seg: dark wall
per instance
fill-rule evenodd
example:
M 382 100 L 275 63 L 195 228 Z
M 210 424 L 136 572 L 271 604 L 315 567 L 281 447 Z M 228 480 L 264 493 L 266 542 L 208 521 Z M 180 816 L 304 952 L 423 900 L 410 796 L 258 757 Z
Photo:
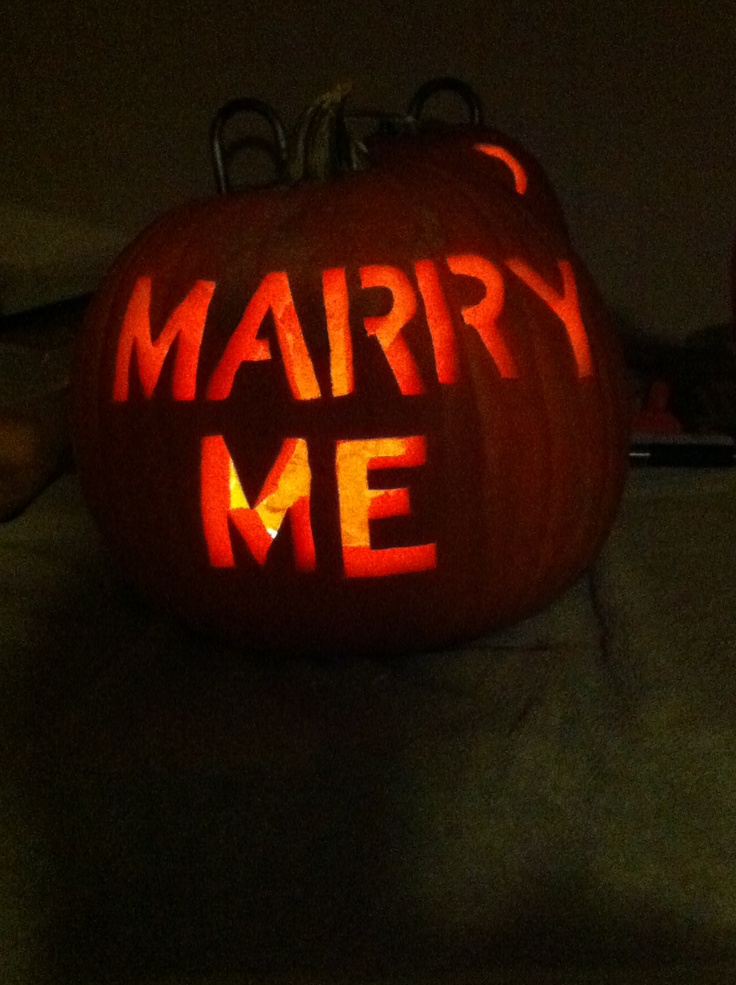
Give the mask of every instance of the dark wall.
M 488 118 L 521 139 L 539 156 L 558 188 L 577 244 L 611 303 L 641 326 L 676 336 L 729 316 L 727 265 L 736 222 L 736 88 L 733 83 L 736 11 L 732 2 L 596 0 L 559 3 L 506 0 L 462 0 L 462 6 L 437 0 L 422 3 L 250 0 L 39 0 L 32 4 L 15 3 L 3 15 L 0 68 L 0 203 L 13 202 L 16 217 L 26 208 L 85 223 L 119 227 L 128 236 L 168 205 L 213 189 L 206 130 L 215 109 L 230 97 L 251 93 L 272 102 L 289 121 L 301 106 L 342 78 L 353 80 L 356 104 L 402 109 L 419 82 L 449 72 L 471 82 L 482 96 Z

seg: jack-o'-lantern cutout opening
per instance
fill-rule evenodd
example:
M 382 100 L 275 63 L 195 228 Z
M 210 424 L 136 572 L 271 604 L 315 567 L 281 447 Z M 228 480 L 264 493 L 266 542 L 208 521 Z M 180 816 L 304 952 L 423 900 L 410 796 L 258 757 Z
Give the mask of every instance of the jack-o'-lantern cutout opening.
M 498 144 L 479 142 L 473 145 L 473 149 L 489 158 L 498 160 L 507 166 L 513 178 L 514 190 L 518 195 L 524 195 L 528 187 L 528 177 L 525 169 L 513 154 L 505 147 Z
M 315 168 L 334 166 L 341 102 L 327 97 L 295 131 L 290 154 L 309 178 L 187 205 L 153 223 L 119 259 L 91 305 L 79 346 L 74 385 L 75 448 L 82 486 L 100 527 L 129 575 L 145 592 L 188 621 L 253 649 L 329 653 L 440 647 L 522 618 L 554 598 L 592 561 L 610 527 L 621 494 L 627 458 L 629 402 L 617 342 L 600 298 L 567 239 L 520 203 L 529 192 L 504 149 L 473 151 L 508 173 L 479 192 L 460 173 L 428 163 L 405 169 L 355 154 L 338 175 L 315 175 Z

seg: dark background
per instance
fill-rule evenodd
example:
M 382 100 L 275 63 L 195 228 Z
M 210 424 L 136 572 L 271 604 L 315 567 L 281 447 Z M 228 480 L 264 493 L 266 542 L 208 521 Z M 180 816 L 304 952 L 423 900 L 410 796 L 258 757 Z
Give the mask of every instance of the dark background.
M 447 72 L 469 81 L 482 96 L 487 118 L 526 143 L 541 160 L 558 189 L 576 242 L 611 304 L 639 327 L 675 338 L 729 317 L 728 265 L 736 214 L 736 88 L 733 83 L 736 7 L 733 2 L 598 0 L 558 3 L 511 0 L 426 0 L 422 3 L 247 0 L 40 0 L 33 4 L 13 3 L 3 12 L 0 39 L 0 310 L 7 312 L 90 287 L 117 248 L 158 213 L 185 198 L 214 190 L 206 130 L 217 107 L 234 96 L 254 95 L 272 102 L 289 122 L 306 103 L 341 79 L 353 79 L 356 105 L 402 110 L 419 83 Z

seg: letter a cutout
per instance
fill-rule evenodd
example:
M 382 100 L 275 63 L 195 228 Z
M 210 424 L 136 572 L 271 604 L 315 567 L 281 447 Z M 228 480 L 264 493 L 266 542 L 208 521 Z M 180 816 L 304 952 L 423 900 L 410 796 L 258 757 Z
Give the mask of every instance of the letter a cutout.
M 312 400 L 322 396 L 295 307 L 287 274 L 281 270 L 266 275 L 253 295 L 210 380 L 207 394 L 208 400 L 224 400 L 230 395 L 236 374 L 243 362 L 271 360 L 271 350 L 268 340 L 258 337 L 258 332 L 267 312 L 271 312 L 275 321 L 276 334 L 290 390 L 296 400 Z

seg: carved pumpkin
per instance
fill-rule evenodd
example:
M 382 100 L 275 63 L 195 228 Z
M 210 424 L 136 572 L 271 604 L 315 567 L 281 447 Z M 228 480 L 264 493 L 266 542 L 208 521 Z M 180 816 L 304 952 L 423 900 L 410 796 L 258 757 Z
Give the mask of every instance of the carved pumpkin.
M 621 494 L 627 462 L 629 403 L 617 340 L 597 292 L 568 242 L 542 227 L 505 190 L 479 210 L 465 181 L 446 170 L 398 172 L 370 166 L 361 171 L 186 204 L 153 224 L 122 255 L 95 296 L 80 341 L 75 376 L 75 446 L 80 478 L 93 514 L 130 577 L 147 594 L 194 625 L 256 649 L 326 653 L 439 647 L 521 619 L 552 600 L 592 562 L 610 528 Z M 330 127 L 339 115 L 329 99 L 319 111 Z M 307 148 L 320 128 L 311 120 Z

